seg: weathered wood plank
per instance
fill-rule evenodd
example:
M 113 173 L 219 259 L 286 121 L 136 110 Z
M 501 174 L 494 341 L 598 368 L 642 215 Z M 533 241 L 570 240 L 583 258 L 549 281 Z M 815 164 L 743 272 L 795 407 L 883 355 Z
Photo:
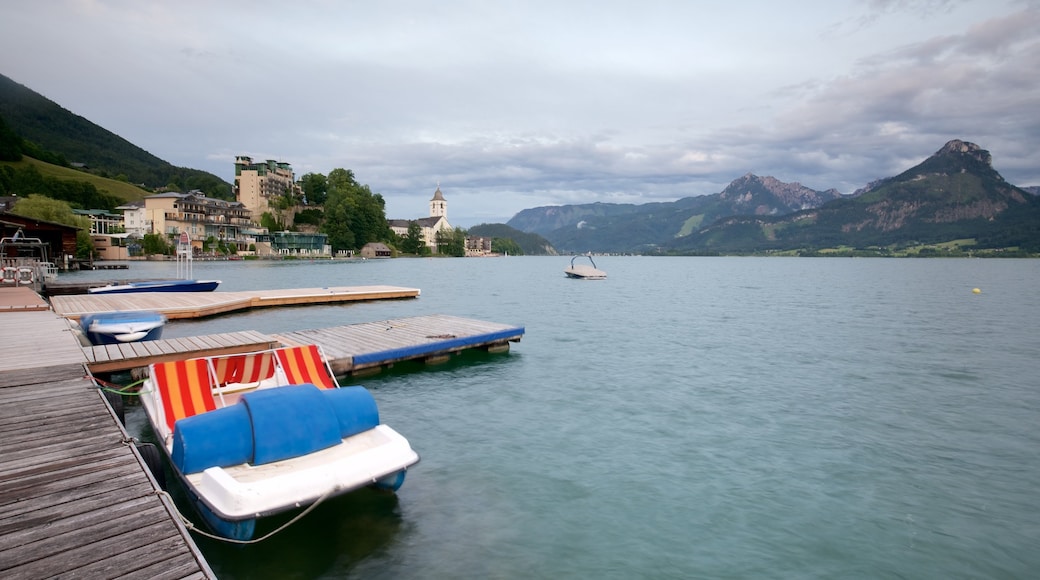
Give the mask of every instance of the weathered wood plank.
M 174 518 L 169 499 L 156 494 L 152 481 L 126 439 L 126 434 L 91 381 L 86 380 L 82 363 L 62 366 L 0 371 L 0 439 L 4 448 L 0 456 L 0 578 L 84 577 L 128 577 L 140 570 L 153 577 L 156 570 L 166 570 L 165 577 L 204 578 L 213 576 L 181 522 Z M 127 556 L 128 549 L 162 545 L 159 551 L 148 549 Z M 37 363 L 46 361 L 46 355 L 36 355 Z

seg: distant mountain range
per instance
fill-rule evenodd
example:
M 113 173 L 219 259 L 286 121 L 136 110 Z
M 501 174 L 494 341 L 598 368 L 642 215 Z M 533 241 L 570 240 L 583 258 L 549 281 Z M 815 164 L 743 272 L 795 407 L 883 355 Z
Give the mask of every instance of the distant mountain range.
M 888 255 L 900 252 L 960 255 L 1040 255 L 1040 200 L 1036 186 L 1025 189 L 1008 184 L 992 166 L 991 153 L 972 143 L 954 139 L 922 163 L 896 176 L 878 180 L 848 196 L 834 190 L 816 191 L 798 184 L 747 174 L 733 181 L 722 192 L 661 203 L 635 204 L 599 203 L 542 207 L 522 210 L 501 227 L 485 224 L 472 228 L 477 235 L 511 238 L 529 254 L 552 253 L 724 254 L 765 253 Z M 60 164 L 153 189 L 172 185 L 183 191 L 198 189 L 213 197 L 231 199 L 231 185 L 207 172 L 174 166 L 0 74 L 0 117 L 17 135 L 58 158 Z
M 876 181 L 851 195 L 842 197 L 836 190 L 816 191 L 801 185 L 749 174 L 735 180 L 719 194 L 684 198 L 674 202 L 633 205 L 599 203 L 542 207 L 520 211 L 507 223 L 514 228 L 544 235 L 560 253 L 718 254 L 795 252 L 805 254 L 824 252 L 864 255 L 891 255 L 894 251 L 938 245 L 947 253 L 993 251 L 1007 256 L 1040 253 L 1040 199 L 1034 193 L 1007 183 L 992 166 L 991 154 L 972 143 L 953 139 L 922 163 L 896 176 Z

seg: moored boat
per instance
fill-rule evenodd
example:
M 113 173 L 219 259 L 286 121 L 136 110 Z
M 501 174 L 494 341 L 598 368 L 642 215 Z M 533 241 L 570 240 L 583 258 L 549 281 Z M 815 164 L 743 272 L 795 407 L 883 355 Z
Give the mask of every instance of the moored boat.
M 158 340 L 161 336 L 167 318 L 160 313 L 148 311 L 115 311 L 86 314 L 80 318 L 80 328 L 92 345 L 102 345 L 151 340 Z
M 327 498 L 370 485 L 394 491 L 403 483 L 407 469 L 420 459 L 405 438 L 380 421 L 377 406 L 370 392 L 362 386 L 340 387 L 316 345 L 286 347 L 244 354 L 186 359 L 153 364 L 141 393 L 142 406 L 173 468 L 202 517 L 218 535 L 243 542 L 253 538 L 257 520 L 284 511 L 308 507 Z
M 175 280 L 163 280 L 132 282 L 124 284 L 101 286 L 87 289 L 89 294 L 96 294 L 136 293 L 143 292 L 205 292 L 214 291 L 222 281 L 215 280 L 173 279 Z
M 592 259 L 591 255 L 585 255 L 591 264 L 591 266 L 584 264 L 575 264 L 575 260 L 582 256 L 576 256 L 572 257 L 569 267 L 565 269 L 566 276 L 570 278 L 596 280 L 601 279 L 605 279 L 607 275 L 604 271 L 598 269 Z

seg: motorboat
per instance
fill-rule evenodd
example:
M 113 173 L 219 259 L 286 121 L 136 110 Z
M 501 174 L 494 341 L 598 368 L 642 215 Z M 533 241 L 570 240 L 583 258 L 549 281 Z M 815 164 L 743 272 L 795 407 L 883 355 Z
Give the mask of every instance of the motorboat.
M 219 536 L 239 541 L 252 541 L 258 519 L 291 510 L 310 509 L 327 498 L 369 486 L 395 491 L 402 485 L 407 469 L 420 459 L 404 437 L 382 422 L 372 393 L 362 386 L 340 387 L 318 345 L 301 345 L 240 354 L 184 359 L 151 364 L 140 394 L 142 405 L 160 444 L 189 497 L 208 526 Z
M 94 313 L 83 315 L 80 319 L 80 328 L 92 345 L 107 345 L 160 339 L 167 318 L 160 313 L 149 311 L 115 311 L 109 312 Z
M 87 290 L 91 294 L 107 294 L 153 292 L 207 292 L 214 291 L 222 281 L 219 280 L 172 279 L 174 280 L 160 280 L 133 282 L 94 287 Z
M 593 280 L 605 279 L 607 276 L 606 272 L 598 269 L 592 259 L 591 255 L 585 255 L 583 256 L 573 256 L 569 267 L 565 269 L 566 276 L 570 278 Z M 583 264 L 575 264 L 575 260 L 582 257 L 587 258 L 591 265 Z

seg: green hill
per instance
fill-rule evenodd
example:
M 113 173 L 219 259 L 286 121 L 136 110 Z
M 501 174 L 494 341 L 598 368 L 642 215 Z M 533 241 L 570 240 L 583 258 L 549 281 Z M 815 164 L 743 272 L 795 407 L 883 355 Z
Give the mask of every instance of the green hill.
M 518 245 L 525 255 L 556 255 L 556 251 L 546 239 L 537 234 L 523 232 L 505 224 L 479 224 L 468 229 L 468 235 L 490 238 L 510 239 Z
M 70 168 L 74 164 L 97 176 L 113 178 L 151 190 L 172 184 L 182 191 L 197 189 L 212 197 L 231 199 L 231 185 L 214 175 L 204 171 L 174 166 L 93 123 L 5 76 L 0 75 L 0 116 L 14 133 L 37 148 L 54 156 L 45 159 Z
M 32 166 L 44 177 L 65 181 L 82 181 L 92 184 L 100 192 L 110 194 L 124 201 L 135 201 L 140 200 L 151 192 L 129 183 L 96 175 L 75 169 L 52 164 L 28 157 L 23 157 L 23 161 L 11 162 L 0 161 L 0 166 L 10 167 L 17 171 Z

